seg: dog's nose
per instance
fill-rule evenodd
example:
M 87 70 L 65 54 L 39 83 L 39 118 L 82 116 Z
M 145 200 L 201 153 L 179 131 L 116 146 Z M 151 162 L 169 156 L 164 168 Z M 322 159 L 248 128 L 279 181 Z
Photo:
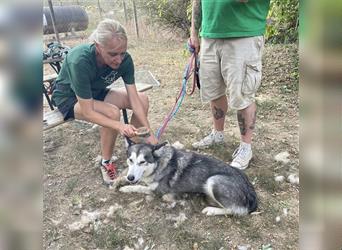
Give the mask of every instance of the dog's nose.
M 128 175 L 127 177 L 128 181 L 131 181 L 131 183 L 134 179 L 134 175 Z

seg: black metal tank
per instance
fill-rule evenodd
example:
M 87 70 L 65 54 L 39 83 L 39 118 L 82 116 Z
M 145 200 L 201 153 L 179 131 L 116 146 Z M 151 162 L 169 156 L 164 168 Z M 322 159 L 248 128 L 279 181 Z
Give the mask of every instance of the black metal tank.
M 87 30 L 89 21 L 86 11 L 82 7 L 78 6 L 54 6 L 53 8 L 55 17 L 56 27 L 59 33 L 74 31 L 78 31 Z M 49 7 L 43 7 L 43 34 L 50 34 L 54 33 L 51 15 Z

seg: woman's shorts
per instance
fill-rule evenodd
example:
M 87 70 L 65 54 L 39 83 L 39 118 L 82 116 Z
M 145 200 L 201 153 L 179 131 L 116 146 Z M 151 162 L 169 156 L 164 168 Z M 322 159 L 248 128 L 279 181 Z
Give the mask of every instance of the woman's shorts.
M 76 96 L 72 96 L 74 97 L 71 97 L 61 104 L 57 106 L 58 110 L 62 113 L 63 116 L 65 121 L 70 119 L 74 119 L 75 118 L 74 111 L 74 107 L 77 102 L 77 100 Z M 104 101 L 104 100 L 106 96 L 110 90 L 109 89 L 105 89 L 101 91 L 98 94 L 92 98 L 99 101 Z

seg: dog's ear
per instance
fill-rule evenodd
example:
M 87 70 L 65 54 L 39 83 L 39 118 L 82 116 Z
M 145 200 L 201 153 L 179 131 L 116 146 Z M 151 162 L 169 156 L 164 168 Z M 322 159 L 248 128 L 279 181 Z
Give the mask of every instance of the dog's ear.
M 125 136 L 126 141 L 128 145 L 128 147 L 132 146 L 132 145 L 136 144 L 134 141 L 129 138 L 130 137 Z
M 160 144 L 153 145 L 152 149 L 152 153 L 153 152 L 161 148 L 167 144 L 168 144 L 168 142 L 164 142 Z
M 163 142 L 163 143 L 155 145 L 152 146 L 152 154 L 155 158 L 159 158 L 164 150 L 162 149 L 161 148 L 165 146 L 165 145 L 169 143 L 167 142 Z

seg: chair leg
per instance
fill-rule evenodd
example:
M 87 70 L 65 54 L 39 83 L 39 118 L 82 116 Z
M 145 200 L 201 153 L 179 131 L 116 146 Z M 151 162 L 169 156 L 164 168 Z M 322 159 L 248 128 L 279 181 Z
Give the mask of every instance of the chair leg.
M 51 100 L 45 87 L 43 83 L 43 92 L 48 103 L 51 110 L 54 110 L 54 108 L 52 104 Z
M 125 125 L 126 124 L 130 123 L 128 121 L 127 109 L 126 111 L 126 109 L 122 109 L 123 117 Z

